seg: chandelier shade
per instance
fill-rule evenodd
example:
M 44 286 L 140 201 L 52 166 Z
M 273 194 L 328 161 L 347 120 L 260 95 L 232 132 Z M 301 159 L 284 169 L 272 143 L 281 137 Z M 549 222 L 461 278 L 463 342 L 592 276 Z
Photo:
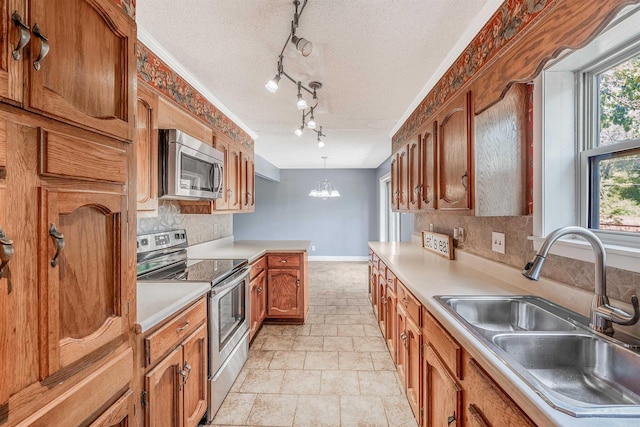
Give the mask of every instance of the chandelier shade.
M 317 181 L 313 189 L 309 192 L 309 196 L 318 198 L 322 198 L 324 201 L 328 198 L 336 198 L 341 196 L 339 192 L 336 188 L 333 182 L 329 181 L 326 177 L 326 161 L 327 157 L 323 155 L 325 176 L 321 181 Z

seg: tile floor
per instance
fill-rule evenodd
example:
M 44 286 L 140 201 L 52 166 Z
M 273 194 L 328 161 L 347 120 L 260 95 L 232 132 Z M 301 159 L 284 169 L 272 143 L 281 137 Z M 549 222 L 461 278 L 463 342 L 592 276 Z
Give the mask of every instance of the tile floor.
M 395 372 L 395 368 L 376 322 L 367 294 L 367 262 L 310 262 L 309 266 L 310 304 L 307 322 L 302 325 L 264 325 L 252 343 L 248 360 L 212 423 L 227 426 L 385 426 L 416 427 L 416 423 Z

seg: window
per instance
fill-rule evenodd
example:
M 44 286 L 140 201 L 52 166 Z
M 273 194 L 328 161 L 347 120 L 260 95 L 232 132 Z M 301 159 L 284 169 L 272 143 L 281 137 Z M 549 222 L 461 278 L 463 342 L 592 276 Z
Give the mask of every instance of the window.
M 616 20 L 587 46 L 564 56 L 546 67 L 534 83 L 534 221 L 533 234 L 534 248 L 538 249 L 544 237 L 557 228 L 572 225 L 587 227 L 597 233 L 607 248 L 608 265 L 619 268 L 640 272 L 640 174 L 640 6 L 632 6 L 622 11 Z M 581 239 L 568 237 L 552 247 L 551 253 L 583 260 L 592 260 L 592 248 Z
M 583 82 L 582 87 L 583 95 L 578 97 L 583 103 L 584 119 L 582 124 L 585 137 L 581 153 L 581 166 L 586 169 L 583 174 L 587 180 L 583 185 L 588 188 L 582 203 L 586 208 L 587 225 L 590 229 L 621 233 L 640 233 L 640 54 L 635 53 L 631 58 L 625 58 L 610 64 L 607 56 L 605 66 L 582 72 L 578 77 Z

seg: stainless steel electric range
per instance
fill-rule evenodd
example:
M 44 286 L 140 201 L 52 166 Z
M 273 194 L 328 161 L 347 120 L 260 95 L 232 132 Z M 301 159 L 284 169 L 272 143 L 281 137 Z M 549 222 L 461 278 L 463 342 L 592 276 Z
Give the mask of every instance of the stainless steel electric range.
M 137 235 L 137 280 L 151 282 L 211 282 L 211 289 L 208 295 L 209 395 L 207 421 L 211 422 L 248 357 L 249 339 L 249 272 L 250 268 L 246 259 L 188 259 L 186 250 L 188 243 L 185 229 Z

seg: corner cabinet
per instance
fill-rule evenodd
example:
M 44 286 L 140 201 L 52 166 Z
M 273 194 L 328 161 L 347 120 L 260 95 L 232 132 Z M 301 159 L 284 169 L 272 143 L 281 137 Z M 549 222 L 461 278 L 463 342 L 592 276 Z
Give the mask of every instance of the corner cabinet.
M 267 304 L 266 319 L 276 321 L 305 322 L 308 310 L 308 269 L 307 252 L 297 253 L 267 254 Z

